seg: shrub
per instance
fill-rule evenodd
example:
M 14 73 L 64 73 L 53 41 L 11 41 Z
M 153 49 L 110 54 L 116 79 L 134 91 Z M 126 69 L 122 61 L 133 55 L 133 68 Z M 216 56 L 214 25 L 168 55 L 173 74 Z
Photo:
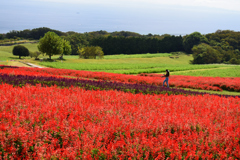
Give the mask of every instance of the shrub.
M 240 60 L 235 59 L 237 58 L 233 58 L 229 60 L 229 63 L 232 64 L 240 64 Z
M 29 56 L 29 51 L 26 47 L 21 45 L 18 45 L 14 47 L 13 50 L 13 55 L 19 56 L 19 60 L 21 57 L 22 56 Z
M 29 55 L 32 59 L 33 56 L 35 59 L 35 60 L 39 60 L 39 58 L 38 57 L 43 53 L 38 51 L 33 52 L 31 51 L 30 50 Z
M 104 52 L 103 52 L 101 47 L 97 46 L 92 46 L 88 47 L 89 46 L 79 49 L 78 54 L 79 52 L 79 58 L 90 59 L 96 59 L 97 56 L 99 59 L 102 59 L 104 55 Z

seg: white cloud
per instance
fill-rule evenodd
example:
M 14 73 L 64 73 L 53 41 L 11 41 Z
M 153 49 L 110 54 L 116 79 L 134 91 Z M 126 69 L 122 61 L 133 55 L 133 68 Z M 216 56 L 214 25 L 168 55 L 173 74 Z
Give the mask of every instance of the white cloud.
M 147 6 L 155 5 L 153 6 L 160 5 L 166 5 L 185 6 L 192 6 L 216 8 L 230 10 L 236 11 L 240 11 L 240 1 L 238 0 L 66 0 L 39 0 L 37 1 L 54 2 L 67 3 L 86 4 L 96 4 L 113 5 L 126 6 L 131 5 L 129 6 L 135 5 L 133 6 L 144 5 L 149 5 Z

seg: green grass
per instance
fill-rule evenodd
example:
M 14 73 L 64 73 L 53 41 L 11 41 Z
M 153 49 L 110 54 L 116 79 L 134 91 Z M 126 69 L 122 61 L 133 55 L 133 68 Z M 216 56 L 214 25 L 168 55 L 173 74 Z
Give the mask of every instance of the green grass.
M 119 59 L 134 58 L 147 58 L 162 57 L 168 57 L 172 55 L 173 54 L 167 53 L 158 53 L 152 54 L 149 53 L 145 54 L 141 54 L 127 55 L 123 54 L 119 55 L 110 55 L 104 56 L 104 59 Z
M 44 66 L 55 68 L 63 68 L 79 70 L 84 70 L 105 71 L 110 71 L 121 72 L 121 73 L 135 70 L 144 69 L 164 68 L 165 70 L 169 63 L 170 64 L 174 64 L 178 65 L 187 64 L 188 62 L 191 58 L 190 56 L 182 56 L 182 58 L 176 59 L 172 59 L 168 57 L 164 57 L 144 58 L 129 58 L 115 59 L 111 59 L 113 56 L 110 56 L 111 58 L 107 58 L 108 56 L 105 56 L 106 59 L 78 59 L 76 56 L 76 59 L 72 59 L 72 56 L 64 56 L 65 60 L 66 61 L 62 61 L 56 60 L 56 62 L 41 62 L 40 64 Z M 145 55 L 140 55 L 143 56 Z
M 208 69 L 202 70 L 194 70 L 190 71 L 180 72 L 173 73 L 173 75 L 182 75 L 199 76 L 216 77 L 240 77 L 240 65 L 236 66 L 232 65 L 224 65 L 224 66 L 217 68 Z
M 166 69 L 168 69 L 172 72 L 181 71 L 201 69 L 207 69 L 216 68 L 224 66 L 225 65 L 190 65 L 189 62 L 192 58 L 192 56 L 184 55 L 180 55 L 178 59 L 174 59 L 167 57 L 140 58 L 133 58 L 111 59 L 72 59 L 72 56 L 67 56 L 63 57 L 67 60 L 63 61 L 56 60 L 56 62 L 44 62 L 38 63 L 41 65 L 53 68 L 61 68 L 78 70 L 101 71 L 115 73 L 129 74 L 152 73 L 158 73 L 165 72 Z
M 5 40 L 0 40 L 0 45 L 12 45 L 17 44 L 30 43 L 34 43 L 37 41 L 24 39 L 23 40 L 11 39 L 3 39 Z
M 13 60 L 18 60 L 19 58 L 18 56 L 14 56 L 12 53 L 12 51 L 15 45 L 11 45 L 13 46 L 0 46 L 0 61 Z M 38 50 L 37 47 L 38 44 L 36 43 L 28 43 L 24 44 L 20 44 L 22 45 L 29 49 L 29 51 L 36 51 Z M 30 59 L 30 57 L 21 57 L 25 59 Z
M 29 51 L 38 51 L 37 46 L 39 44 L 35 43 L 28 43 L 24 44 L 19 44 L 22 45 L 29 49 Z M 14 47 L 15 46 L 17 45 L 13 45 L 11 46 L 0 46 L 0 51 L 5 51 L 3 52 L 11 53 L 12 55 L 12 51 Z
M 172 55 L 171 53 L 154 53 L 152 54 L 148 53 L 146 54 L 140 54 L 128 55 L 124 54 L 116 55 L 106 55 L 105 54 L 104 59 L 120 59 L 135 58 L 147 58 L 162 57 L 168 57 Z M 76 56 L 72 55 L 66 55 L 65 54 L 64 59 L 77 59 L 80 57 L 76 55 L 74 55 Z
M 187 90 L 201 92 L 205 92 L 210 94 L 214 94 L 227 95 L 240 96 L 240 92 L 228 91 L 225 90 L 221 91 L 215 91 L 203 90 L 195 89 L 183 88 L 181 89 Z

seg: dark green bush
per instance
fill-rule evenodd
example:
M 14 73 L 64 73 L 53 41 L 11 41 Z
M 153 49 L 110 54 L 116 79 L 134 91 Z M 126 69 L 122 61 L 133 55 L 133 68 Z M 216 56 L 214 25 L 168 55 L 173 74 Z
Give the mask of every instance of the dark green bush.
M 13 50 L 13 55 L 19 56 L 19 60 L 21 57 L 22 56 L 29 56 L 29 51 L 26 47 L 21 45 L 18 45 L 14 47 Z

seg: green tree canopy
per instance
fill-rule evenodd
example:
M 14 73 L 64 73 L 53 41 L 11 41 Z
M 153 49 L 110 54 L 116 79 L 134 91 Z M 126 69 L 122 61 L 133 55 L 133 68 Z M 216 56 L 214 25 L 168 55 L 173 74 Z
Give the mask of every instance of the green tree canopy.
M 0 40 L 4 39 L 4 35 L 2 34 L 0 34 Z
M 208 43 L 208 41 L 206 37 L 202 35 L 200 34 L 202 33 L 196 32 L 192 33 L 191 34 L 184 37 L 183 40 L 183 46 L 185 50 L 187 53 L 191 53 L 192 51 L 193 46 L 196 45 L 200 44 L 201 43 Z
M 207 37 L 209 41 L 214 41 L 218 43 L 228 43 L 231 47 L 232 45 L 233 49 L 239 49 L 240 51 L 240 32 L 237 32 L 229 30 L 218 30 L 214 33 L 210 33 L 205 36 Z
M 215 49 L 209 45 L 204 43 L 200 43 L 202 44 L 196 45 L 192 48 L 193 56 L 194 60 L 191 62 L 194 64 L 202 64 L 219 63 L 221 60 L 221 55 L 218 50 Z
M 73 52 L 72 51 L 71 47 L 70 42 L 64 39 L 62 40 L 63 42 L 63 52 L 60 57 L 60 59 L 63 59 L 63 55 L 69 55 Z
M 43 38 L 40 39 L 38 47 L 39 51 L 42 51 L 40 52 L 44 53 L 49 56 L 50 60 L 53 55 L 59 55 L 63 53 L 63 40 L 55 33 L 50 31 L 46 33 Z
M 99 59 L 102 59 L 104 55 L 104 52 L 103 52 L 101 47 L 97 46 L 86 46 L 88 47 L 81 48 L 80 47 L 78 52 L 79 54 L 79 58 L 90 59 L 96 59 L 97 56 Z
M 26 47 L 21 45 L 18 45 L 14 47 L 12 53 L 13 51 L 13 55 L 19 56 L 19 60 L 21 57 L 22 56 L 29 56 L 29 51 Z
M 35 59 L 35 60 L 39 60 L 39 58 L 38 58 L 42 53 L 38 51 L 32 52 L 34 51 L 30 51 L 29 54 L 29 55 L 32 59 L 33 56 Z
M 78 51 L 80 47 L 81 48 L 89 45 L 89 43 L 86 39 L 85 35 L 77 33 L 73 33 L 64 38 L 68 41 L 69 41 L 71 46 L 72 52 L 71 54 L 76 55 L 78 55 Z
M 18 37 L 30 39 L 39 39 L 45 35 L 45 33 L 49 32 L 50 31 L 54 32 L 60 36 L 62 36 L 66 34 L 60 31 L 56 30 L 54 30 L 46 27 L 42 27 L 40 28 L 36 28 L 31 30 L 27 29 L 20 31 L 13 30 L 9 32 L 6 34 L 6 38 L 11 38 Z

